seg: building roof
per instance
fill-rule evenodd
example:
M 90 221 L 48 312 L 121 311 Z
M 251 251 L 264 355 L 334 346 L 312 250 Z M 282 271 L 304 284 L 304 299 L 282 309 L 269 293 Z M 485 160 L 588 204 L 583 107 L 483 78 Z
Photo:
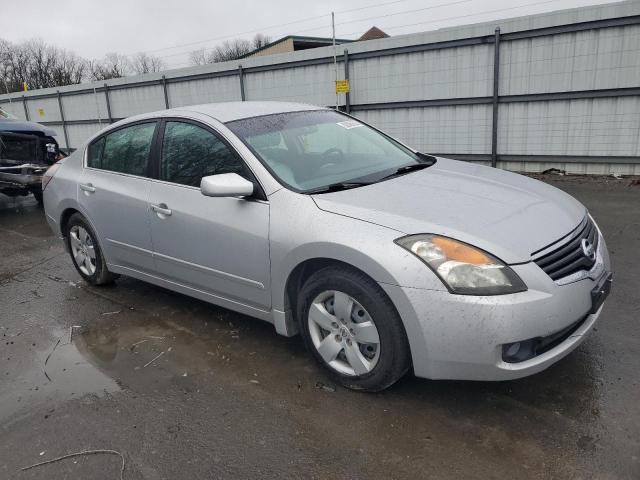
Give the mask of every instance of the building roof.
M 308 48 L 313 48 L 325 46 L 331 46 L 333 43 L 333 39 L 324 37 L 313 37 L 292 35 L 288 35 L 247 53 L 239 58 L 246 58 L 266 49 L 290 39 L 293 40 L 294 50 L 300 50 Z M 341 39 L 335 38 L 336 45 L 352 42 L 355 40 L 345 39 Z
M 377 27 L 373 26 L 362 35 L 358 40 L 363 41 L 382 38 L 387 38 L 390 36 Z

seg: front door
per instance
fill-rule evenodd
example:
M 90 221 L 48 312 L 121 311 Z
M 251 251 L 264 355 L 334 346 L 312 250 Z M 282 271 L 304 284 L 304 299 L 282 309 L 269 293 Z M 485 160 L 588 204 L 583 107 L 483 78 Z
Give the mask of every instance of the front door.
M 148 205 L 151 182 L 147 175 L 152 143 L 157 122 L 153 121 L 124 127 L 96 139 L 88 146 L 86 166 L 83 170 L 78 193 L 79 201 L 99 237 L 106 260 L 110 264 L 151 273 L 154 269 L 148 211 Z
M 170 281 L 233 301 L 267 310 L 271 305 L 270 286 L 270 268 L 268 235 L 269 223 L 269 204 L 265 201 L 237 198 L 213 198 L 202 195 L 199 188 L 201 177 L 223 173 L 237 173 L 246 177 L 250 176 L 243 160 L 209 128 L 195 122 L 167 120 L 160 134 L 159 180 L 152 181 L 150 193 L 150 223 L 156 266 L 161 276 Z

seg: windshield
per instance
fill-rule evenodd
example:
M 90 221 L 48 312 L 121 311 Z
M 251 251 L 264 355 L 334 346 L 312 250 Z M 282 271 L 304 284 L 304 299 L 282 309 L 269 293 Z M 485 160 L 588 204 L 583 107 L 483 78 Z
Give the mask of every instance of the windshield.
M 392 174 L 401 167 L 425 162 L 421 156 L 375 130 L 352 118 L 331 110 L 320 110 L 278 114 L 244 119 L 227 123 L 228 127 L 248 146 L 281 182 L 296 191 L 305 193 L 319 191 L 328 186 L 341 183 L 369 183 L 378 181 Z

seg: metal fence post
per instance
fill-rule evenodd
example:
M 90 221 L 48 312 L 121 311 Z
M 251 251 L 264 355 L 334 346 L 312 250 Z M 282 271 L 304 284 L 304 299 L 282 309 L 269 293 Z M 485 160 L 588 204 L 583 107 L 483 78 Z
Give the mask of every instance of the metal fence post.
M 499 101 L 499 73 L 500 51 L 500 28 L 496 26 L 494 41 L 494 61 L 493 78 L 492 121 L 491 166 L 496 168 L 497 164 L 498 121 Z
M 351 87 L 349 79 L 349 60 L 348 49 L 344 49 L 344 76 L 345 80 L 349 81 L 349 91 L 345 95 L 345 110 L 348 115 L 351 111 L 350 92 Z
M 170 108 L 169 104 L 169 100 L 167 88 L 167 83 L 165 75 L 162 75 L 161 80 L 161 84 L 162 82 L 164 96 L 165 108 L 168 109 Z
M 25 95 L 22 95 L 22 101 L 25 115 L 25 119 L 28 121 L 30 120 L 27 105 L 27 100 Z
M 244 75 L 242 65 L 238 65 L 238 71 L 240 87 L 241 100 L 245 102 L 245 94 Z
M 104 82 L 104 88 L 106 104 L 107 111 L 109 122 L 109 123 L 113 123 L 113 120 L 111 111 L 110 100 L 108 90 L 108 84 Z
M 62 104 L 61 95 L 60 91 L 59 90 L 55 93 L 57 93 L 60 115 L 61 117 L 64 136 L 67 150 L 71 149 L 69 142 L 67 128 L 65 120 L 64 112 Z

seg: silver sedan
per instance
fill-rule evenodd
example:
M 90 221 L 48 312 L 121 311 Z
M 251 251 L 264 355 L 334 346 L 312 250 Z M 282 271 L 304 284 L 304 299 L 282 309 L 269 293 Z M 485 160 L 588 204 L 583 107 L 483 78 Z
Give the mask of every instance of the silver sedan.
M 389 387 L 411 368 L 416 376 L 434 379 L 502 380 L 522 377 L 542 370 L 574 350 L 594 326 L 611 285 L 610 261 L 603 236 L 583 205 L 565 193 L 522 175 L 418 153 L 360 120 L 332 110 L 307 105 L 272 102 L 241 102 L 184 107 L 127 118 L 102 130 L 69 157 L 50 168 L 43 180 L 46 220 L 64 242 L 80 275 L 92 285 L 102 285 L 127 275 L 273 323 L 279 335 L 301 335 L 312 355 L 338 382 L 350 388 L 375 391 Z

